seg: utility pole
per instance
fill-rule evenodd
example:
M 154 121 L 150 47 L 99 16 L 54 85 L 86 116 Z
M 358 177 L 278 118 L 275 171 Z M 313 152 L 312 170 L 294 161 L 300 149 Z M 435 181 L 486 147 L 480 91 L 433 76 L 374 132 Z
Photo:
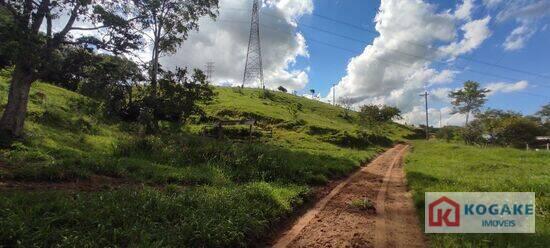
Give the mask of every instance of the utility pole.
M 207 62 L 206 65 L 206 72 L 207 80 L 210 81 L 211 81 L 214 71 L 214 67 L 215 63 L 213 62 Z
M 442 114 L 440 109 L 439 114 L 439 128 L 442 128 Z
M 336 99 L 335 101 L 336 92 L 335 94 L 336 88 L 336 84 L 333 84 L 333 105 L 336 106 Z
M 427 91 L 425 91 L 425 93 L 420 95 L 420 96 L 424 96 L 425 100 L 425 105 L 426 123 L 425 131 L 426 133 L 426 139 L 429 140 L 429 125 L 428 108 L 428 95 L 429 95 Z

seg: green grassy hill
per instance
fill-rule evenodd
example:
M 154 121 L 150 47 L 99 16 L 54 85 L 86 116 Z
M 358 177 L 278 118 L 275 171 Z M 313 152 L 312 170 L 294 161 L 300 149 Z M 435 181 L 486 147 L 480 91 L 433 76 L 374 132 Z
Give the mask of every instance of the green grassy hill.
M 266 237 L 281 220 L 295 211 L 308 197 L 313 187 L 348 174 L 357 168 L 361 161 L 367 161 L 393 142 L 411 131 L 397 124 L 387 124 L 376 131 L 356 132 L 359 128 L 352 119 L 357 117 L 355 113 L 345 118 L 341 108 L 288 94 L 245 89 L 217 88 L 218 96 L 212 104 L 204 107 L 208 116 L 195 118 L 191 125 L 179 126 L 163 124 L 161 135 L 143 135 L 136 124 L 118 122 L 103 117 L 100 103 L 75 93 L 44 83 L 35 83 L 32 89 L 24 138 L 16 142 L 8 149 L 0 150 L 0 196 L 0 243 L 9 246 L 103 246 L 115 244 L 122 246 L 246 246 Z M 207 136 L 215 134 L 215 121 L 254 118 L 258 122 L 252 134 L 252 140 L 247 126 L 232 126 L 224 130 L 225 138 L 218 140 Z M 0 112 L 6 102 L 8 86 L 6 78 L 0 77 Z M 302 106 L 295 117 L 289 112 L 287 106 L 293 104 Z

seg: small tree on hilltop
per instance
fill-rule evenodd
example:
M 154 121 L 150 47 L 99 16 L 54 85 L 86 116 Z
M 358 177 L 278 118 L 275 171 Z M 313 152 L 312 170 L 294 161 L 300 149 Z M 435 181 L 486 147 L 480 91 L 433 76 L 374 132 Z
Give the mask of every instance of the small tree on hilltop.
M 452 105 L 454 105 L 453 113 L 457 113 L 466 114 L 466 120 L 465 124 L 468 125 L 468 122 L 470 113 L 479 113 L 480 109 L 485 103 L 487 100 L 487 94 L 491 91 L 484 88 L 480 88 L 480 84 L 476 82 L 472 81 L 468 81 L 464 83 L 464 88 L 459 90 L 450 92 L 449 96 L 452 100 Z
M 352 98 L 345 96 L 347 97 L 341 97 L 338 99 L 338 103 L 341 105 L 344 110 L 344 117 L 345 119 L 349 119 L 351 117 L 350 114 L 351 109 L 352 111 L 353 102 Z

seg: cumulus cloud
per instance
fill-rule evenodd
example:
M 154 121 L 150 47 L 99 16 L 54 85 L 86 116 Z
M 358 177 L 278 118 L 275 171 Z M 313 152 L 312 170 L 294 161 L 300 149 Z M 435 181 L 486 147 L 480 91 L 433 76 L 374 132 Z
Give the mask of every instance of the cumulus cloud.
M 428 108 L 428 122 L 429 126 L 435 127 L 452 126 L 459 126 L 464 125 L 465 121 L 465 114 L 458 113 L 454 113 L 451 107 L 445 107 L 441 108 Z M 415 106 L 413 110 L 403 115 L 403 119 L 398 121 L 403 124 L 420 124 L 425 125 L 425 108 L 419 106 Z
M 250 17 L 251 1 L 245 0 L 220 0 L 220 14 L 216 22 L 207 17 L 200 20 L 200 32 L 191 33 L 189 37 L 173 56 L 162 58 L 161 63 L 165 66 L 171 68 L 177 66 L 181 67 L 204 68 L 207 62 L 215 62 L 215 71 L 213 75 L 213 82 L 220 85 L 241 85 L 243 76 L 250 28 Z M 303 89 L 309 80 L 307 69 L 295 69 L 294 65 L 298 57 L 309 57 L 305 38 L 296 29 L 296 20 L 302 16 L 313 12 L 313 0 L 265 0 L 261 9 L 261 39 L 264 75 L 264 80 L 267 87 L 272 88 L 283 86 L 288 89 L 294 90 Z M 254 87 L 257 85 L 249 85 L 246 87 Z
M 427 89 L 430 93 L 430 102 L 435 102 L 447 104 L 449 100 L 447 95 L 451 88 L 441 87 L 441 85 L 453 82 L 455 77 L 461 71 L 436 69 L 431 66 L 433 60 L 446 59 L 452 59 L 462 54 L 468 53 L 479 47 L 490 35 L 489 24 L 491 20 L 490 16 L 475 20 L 471 20 L 472 16 L 473 1 L 465 1 L 452 11 L 437 12 L 437 6 L 419 0 L 382 0 L 379 12 L 375 19 L 375 27 L 380 35 L 374 39 L 372 45 L 368 45 L 361 54 L 351 59 L 347 67 L 347 74 L 340 80 L 335 88 L 339 96 L 347 96 L 354 100 L 356 105 L 367 104 L 383 104 L 395 106 L 401 109 L 405 117 L 403 122 L 412 123 L 423 123 L 423 98 L 419 96 Z M 459 119 L 460 115 L 450 114 L 449 109 L 444 109 L 442 116 L 443 120 L 451 118 Z M 429 115 L 441 110 L 432 108 Z M 428 87 L 439 86 L 434 90 L 428 90 Z M 327 96 L 331 96 L 333 88 Z
M 453 57 L 456 57 L 463 54 L 468 53 L 479 47 L 491 34 L 491 32 L 488 25 L 492 17 L 488 16 L 484 18 L 472 21 L 464 24 L 461 29 L 464 33 L 463 39 L 459 42 L 454 42 L 448 45 L 441 48 L 440 51 L 445 55 L 449 55 Z
M 458 6 L 454 13 L 455 17 L 465 20 L 471 20 L 471 17 L 472 11 L 474 7 L 474 0 L 464 0 L 461 5 Z
M 507 93 L 519 91 L 526 89 L 529 85 L 527 81 L 524 80 L 513 83 L 509 83 L 501 82 L 491 83 L 486 86 L 487 90 L 488 89 L 492 91 L 488 94 L 491 95 L 501 92 L 503 93 Z
M 436 41 L 451 42 L 455 37 L 455 18 L 447 13 L 436 13 L 435 6 L 419 1 L 410 0 L 404 1 L 382 0 L 380 10 L 375 19 L 375 28 L 381 34 L 373 40 L 373 44 L 367 46 L 361 54 L 351 59 L 347 67 L 347 75 L 340 80 L 336 87 L 339 96 L 347 96 L 353 98 L 357 104 L 369 103 L 394 105 L 407 112 L 412 109 L 411 103 L 418 104 L 420 99 L 418 95 L 423 89 L 424 85 L 430 81 L 434 83 L 449 81 L 450 72 L 439 72 L 428 67 L 429 58 L 435 56 L 434 50 L 429 46 Z M 404 51 L 417 56 L 406 56 L 395 51 Z

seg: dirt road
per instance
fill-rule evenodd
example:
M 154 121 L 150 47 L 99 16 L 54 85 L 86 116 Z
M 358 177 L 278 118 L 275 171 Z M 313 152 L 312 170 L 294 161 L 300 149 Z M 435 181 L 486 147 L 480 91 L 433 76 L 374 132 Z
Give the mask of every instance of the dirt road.
M 414 247 L 426 247 L 425 238 L 420 228 L 411 196 L 407 191 L 402 163 L 402 159 L 408 148 L 406 145 L 397 145 L 380 156 L 368 165 L 337 186 L 325 197 L 315 204 L 315 206 L 297 220 L 292 227 L 288 230 L 275 242 L 274 247 Z M 362 206 L 367 209 L 363 209 L 355 204 L 349 204 L 353 202 L 368 202 Z M 375 211 L 366 210 L 372 205 L 376 207 Z

